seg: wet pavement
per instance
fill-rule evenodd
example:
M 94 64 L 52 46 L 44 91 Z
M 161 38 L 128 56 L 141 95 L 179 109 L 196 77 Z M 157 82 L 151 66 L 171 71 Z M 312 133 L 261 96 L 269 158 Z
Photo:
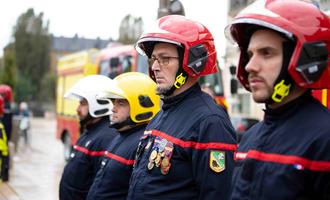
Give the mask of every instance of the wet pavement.
M 25 145 L 22 137 L 20 138 L 18 152 L 13 157 L 13 166 L 10 172 L 10 179 L 7 185 L 0 182 L 0 200 L 14 200 L 18 199 L 23 200 L 58 200 L 58 186 L 62 171 L 65 164 L 63 157 L 63 148 L 62 143 L 55 138 L 56 123 L 54 119 L 35 118 L 31 120 L 30 145 Z M 1 195 L 6 196 L 6 190 L 8 193 L 12 192 L 12 198 L 6 197 L 8 198 L 1 197 Z M 15 193 L 18 195 L 15 197 Z

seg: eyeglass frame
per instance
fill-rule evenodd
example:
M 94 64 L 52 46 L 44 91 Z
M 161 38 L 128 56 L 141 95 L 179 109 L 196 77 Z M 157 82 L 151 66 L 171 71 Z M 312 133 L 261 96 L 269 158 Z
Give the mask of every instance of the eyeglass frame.
M 152 57 L 148 59 L 149 66 L 151 67 L 155 62 L 156 60 L 160 66 L 167 66 L 169 63 L 171 58 L 172 59 L 179 59 L 179 57 L 169 56 L 159 56 L 161 57 L 152 56 Z

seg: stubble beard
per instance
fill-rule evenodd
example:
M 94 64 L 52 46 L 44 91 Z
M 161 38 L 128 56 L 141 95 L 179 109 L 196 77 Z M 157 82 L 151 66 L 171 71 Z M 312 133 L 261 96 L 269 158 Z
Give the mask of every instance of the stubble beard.
M 173 86 L 162 86 L 164 87 L 161 86 L 157 86 L 156 90 L 156 94 L 159 95 L 164 95 L 168 92 L 169 92 L 172 87 Z
M 268 89 L 262 92 L 265 94 L 260 95 L 261 90 L 260 92 L 259 90 L 259 95 L 257 94 L 253 94 L 253 91 L 252 94 L 253 100 L 257 103 L 265 103 L 269 102 L 269 101 L 272 97 L 273 92 L 274 92 L 272 88 L 268 88 Z M 256 91 L 255 93 L 257 93 Z

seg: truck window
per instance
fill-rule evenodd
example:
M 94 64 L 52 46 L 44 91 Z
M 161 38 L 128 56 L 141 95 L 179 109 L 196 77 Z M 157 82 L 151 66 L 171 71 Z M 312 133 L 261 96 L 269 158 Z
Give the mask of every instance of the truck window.
M 147 74 L 149 73 L 148 70 L 149 67 L 148 60 L 147 56 L 143 56 L 139 54 L 137 56 L 137 71 L 143 73 Z
M 133 57 L 130 55 L 128 55 L 124 57 L 122 63 L 123 73 L 128 72 L 130 72 L 132 69 L 132 63 Z
M 109 64 L 109 60 L 102 60 L 100 63 L 100 68 L 99 68 L 101 76 L 102 75 L 108 76 L 110 72 Z

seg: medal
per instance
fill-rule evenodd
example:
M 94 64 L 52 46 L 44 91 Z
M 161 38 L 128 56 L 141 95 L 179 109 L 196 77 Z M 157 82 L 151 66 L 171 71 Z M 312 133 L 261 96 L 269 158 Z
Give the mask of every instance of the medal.
M 154 163 L 153 162 L 149 162 L 147 166 L 148 170 L 152 170 L 154 166 Z
M 161 169 L 161 173 L 164 175 L 167 175 L 169 171 L 171 164 L 169 163 L 170 164 L 166 167 L 162 167 Z
M 161 163 L 161 167 L 164 168 L 168 167 L 170 163 L 169 162 L 169 158 L 165 157 L 165 159 L 164 157 Z
M 155 161 L 156 167 L 159 167 L 161 162 L 161 158 L 160 154 L 157 154 Z
M 156 150 L 153 150 L 150 155 L 149 161 L 151 158 L 151 160 L 155 160 L 158 154 Z
M 166 175 L 167 175 L 171 166 L 170 160 L 172 156 L 174 148 L 173 143 L 169 141 L 158 136 L 154 138 L 154 143 L 152 139 L 149 140 L 146 146 L 146 149 L 148 149 L 152 146 L 152 149 L 149 157 L 149 161 L 147 165 L 148 171 L 152 170 L 155 166 L 160 168 L 161 174 Z M 152 144 L 152 142 L 153 143 L 153 147 Z

